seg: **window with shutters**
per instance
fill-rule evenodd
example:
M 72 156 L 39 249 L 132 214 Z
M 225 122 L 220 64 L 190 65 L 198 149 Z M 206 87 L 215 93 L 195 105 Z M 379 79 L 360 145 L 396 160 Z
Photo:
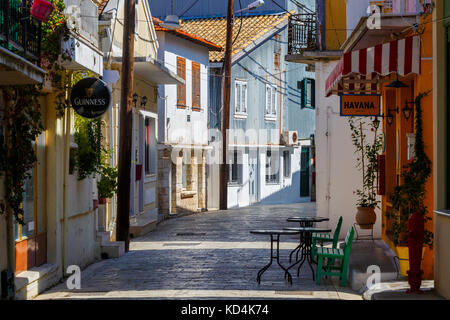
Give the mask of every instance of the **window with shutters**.
M 192 62 L 192 110 L 195 111 L 200 111 L 201 109 L 201 100 L 200 73 L 200 64 L 196 62 Z
M 178 84 L 177 87 L 177 107 L 182 108 L 186 108 L 186 88 L 185 84 Z M 177 75 L 181 78 L 185 80 L 186 78 L 186 61 L 185 59 L 181 57 L 177 57 Z
M 276 120 L 277 114 L 277 92 L 275 87 L 271 85 L 267 84 L 266 87 L 266 101 L 265 116 L 265 120 L 274 121 Z
M 315 79 L 306 78 L 301 81 L 301 106 L 302 110 L 304 108 L 315 109 Z
M 247 117 L 247 83 L 246 81 L 236 80 L 235 83 L 235 116 Z

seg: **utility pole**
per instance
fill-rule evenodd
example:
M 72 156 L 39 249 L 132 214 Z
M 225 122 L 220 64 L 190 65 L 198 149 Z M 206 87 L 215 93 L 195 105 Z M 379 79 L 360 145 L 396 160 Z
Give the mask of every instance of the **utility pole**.
M 125 251 L 129 252 L 129 223 L 130 201 L 131 166 L 132 132 L 132 95 L 134 79 L 134 42 L 135 20 L 135 0 L 124 0 L 124 22 L 123 45 L 123 54 L 121 78 L 121 94 L 120 117 L 120 132 L 119 149 L 120 147 L 118 169 L 119 173 L 118 178 L 118 207 L 116 231 L 116 240 L 125 242 Z
M 234 12 L 233 13 L 234 4 L 234 0 L 228 0 L 227 17 L 227 21 L 226 44 L 224 62 L 225 73 L 224 82 L 223 102 L 222 115 L 222 156 L 220 184 L 220 210 L 227 210 L 227 191 L 229 176 L 229 169 L 227 155 L 227 148 L 228 132 L 230 119 L 230 102 L 231 80 L 231 71 L 232 49 L 233 18 Z

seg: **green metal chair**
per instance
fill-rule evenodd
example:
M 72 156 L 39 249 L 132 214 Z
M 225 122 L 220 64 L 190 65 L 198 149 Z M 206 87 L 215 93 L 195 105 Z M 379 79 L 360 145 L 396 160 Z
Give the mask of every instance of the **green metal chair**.
M 345 245 L 343 249 L 322 247 L 318 248 L 316 253 L 318 260 L 316 275 L 316 284 L 320 285 L 321 280 L 322 276 L 339 276 L 341 281 L 340 282 L 340 286 L 346 286 L 347 282 L 347 278 L 349 259 L 350 252 L 354 236 L 355 231 L 353 227 L 350 227 L 347 233 L 345 240 Z M 340 259 L 341 263 L 338 267 L 331 263 L 331 259 L 333 262 Z M 324 266 L 324 258 L 328 258 L 327 264 Z
M 321 247 L 323 247 L 324 243 L 328 243 L 332 242 L 332 247 L 336 249 L 338 241 L 340 232 L 343 219 L 342 216 L 340 216 L 336 225 L 333 236 L 329 233 L 313 233 L 312 238 L 312 257 L 315 258 L 316 254 L 317 247 L 317 243 Z

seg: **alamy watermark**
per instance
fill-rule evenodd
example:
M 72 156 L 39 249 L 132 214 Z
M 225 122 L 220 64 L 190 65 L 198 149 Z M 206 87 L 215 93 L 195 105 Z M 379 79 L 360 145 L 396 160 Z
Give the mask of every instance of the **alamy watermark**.
M 74 289 L 78 290 L 81 289 L 81 270 L 79 266 L 77 265 L 69 265 L 66 271 L 67 274 L 71 274 L 68 278 L 66 282 L 66 285 L 69 290 L 74 290 Z

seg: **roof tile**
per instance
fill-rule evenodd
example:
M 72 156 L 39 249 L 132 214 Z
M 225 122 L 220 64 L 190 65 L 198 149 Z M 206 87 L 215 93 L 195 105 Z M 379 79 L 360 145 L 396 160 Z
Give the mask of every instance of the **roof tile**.
M 242 27 L 238 37 L 233 45 L 233 55 L 238 53 L 260 37 L 269 32 L 275 27 L 287 19 L 289 15 L 287 12 L 283 14 L 267 15 L 244 16 L 242 19 Z M 226 17 L 222 17 L 219 18 L 186 19 L 181 22 L 181 29 L 189 33 L 192 33 L 202 38 L 219 45 L 222 47 L 226 47 Z M 221 62 L 224 58 L 224 51 L 210 51 L 210 62 Z M 233 38 L 235 38 L 241 24 L 239 16 L 236 16 L 234 21 L 233 30 Z

